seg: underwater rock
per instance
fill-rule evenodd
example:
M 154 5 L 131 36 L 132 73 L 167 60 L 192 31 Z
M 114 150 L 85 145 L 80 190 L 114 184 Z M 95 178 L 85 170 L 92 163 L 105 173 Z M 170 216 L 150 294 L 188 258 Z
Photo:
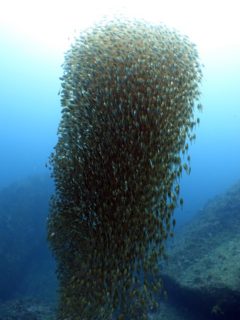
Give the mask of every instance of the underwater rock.
M 209 201 L 203 209 L 186 225 L 179 230 L 175 237 L 173 246 L 169 253 L 167 272 L 164 277 L 164 282 L 167 288 L 170 300 L 174 300 L 173 304 L 191 309 L 199 310 L 199 313 L 203 315 L 203 319 L 240 319 L 240 181 L 227 192 Z
M 46 239 L 46 222 L 50 196 L 53 191 L 53 186 L 49 178 L 43 175 L 39 175 L 12 184 L 0 190 L 0 255 L 1 259 L 0 268 L 0 300 L 10 299 L 17 296 L 29 295 L 49 297 L 50 292 L 55 292 L 56 288 L 53 283 L 55 279 L 53 261 L 48 250 Z M 53 286 L 50 290 L 50 282 Z
M 4 302 L 0 302 L 0 320 L 55 320 L 54 306 L 53 306 L 49 304 L 43 304 L 43 303 L 36 300 L 30 299 L 17 299 L 15 300 L 11 300 Z

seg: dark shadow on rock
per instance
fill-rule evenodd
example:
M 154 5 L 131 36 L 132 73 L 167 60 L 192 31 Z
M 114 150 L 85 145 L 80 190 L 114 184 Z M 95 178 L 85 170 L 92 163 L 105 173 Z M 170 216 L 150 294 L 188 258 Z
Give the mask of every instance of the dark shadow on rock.
M 168 293 L 168 297 L 167 302 L 168 303 L 177 310 L 179 314 L 188 312 L 189 316 L 192 316 L 192 319 L 201 320 L 214 320 L 218 319 L 225 320 L 235 320 L 239 319 L 240 313 L 240 293 L 235 291 L 230 290 L 226 288 L 218 289 L 214 290 L 214 295 L 204 290 L 191 289 L 186 287 L 182 287 L 178 282 L 168 276 L 163 276 L 164 285 Z

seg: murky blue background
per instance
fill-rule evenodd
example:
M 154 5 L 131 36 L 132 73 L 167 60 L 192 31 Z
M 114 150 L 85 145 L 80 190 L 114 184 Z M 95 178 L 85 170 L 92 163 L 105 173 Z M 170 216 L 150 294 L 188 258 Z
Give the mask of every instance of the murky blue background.
M 61 113 L 59 92 L 60 86 L 59 78 L 62 74 L 61 65 L 64 59 L 63 48 L 52 50 L 51 46 L 44 46 L 42 42 L 33 41 L 23 34 L 0 25 L 0 186 L 0 190 L 16 182 L 24 182 L 27 178 L 37 174 L 44 176 L 49 175 L 49 171 L 45 166 L 57 140 L 57 129 Z M 184 199 L 184 206 L 182 210 L 176 210 L 177 225 L 181 225 L 200 210 L 209 199 L 218 194 L 223 192 L 240 178 L 240 55 L 240 39 L 235 39 L 231 33 L 237 34 L 236 29 L 228 28 L 224 34 L 220 34 L 224 28 L 219 30 L 214 24 L 215 15 L 209 25 L 210 39 L 208 35 L 208 29 L 204 23 L 204 16 L 202 20 L 204 32 L 197 43 L 201 60 L 204 65 L 203 72 L 204 77 L 201 85 L 203 110 L 200 116 L 201 122 L 196 131 L 197 139 L 191 146 L 189 152 L 191 156 L 191 176 L 183 175 L 181 183 L 181 193 Z M 192 31 L 191 20 L 187 29 L 185 24 L 182 30 L 185 34 L 188 29 L 191 39 Z M 217 18 L 222 24 L 231 22 L 231 17 L 227 16 L 229 20 Z M 46 194 L 45 205 L 46 210 L 49 194 Z M 46 220 L 42 220 L 42 228 L 45 228 Z M 228 34 L 233 39 L 233 41 L 229 41 Z M 56 19 L 52 15 L 52 24 Z M 193 41 L 199 37 L 193 35 Z M 51 41 L 54 45 L 54 36 Z M 46 35 L 47 29 L 43 28 Z M 13 197 L 8 201 L 14 201 Z M 213 9 L 212 13 L 217 14 Z M 36 203 L 36 207 L 41 204 Z

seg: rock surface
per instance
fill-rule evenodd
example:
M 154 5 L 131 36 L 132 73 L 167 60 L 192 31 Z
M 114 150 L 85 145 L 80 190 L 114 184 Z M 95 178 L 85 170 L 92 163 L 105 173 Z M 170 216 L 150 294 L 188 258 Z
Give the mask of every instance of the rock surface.
M 1 259 L 0 266 L 0 301 L 8 300 L 30 295 L 36 298 L 45 296 L 46 300 L 51 298 L 55 295 L 56 287 L 55 266 L 47 245 L 46 224 L 49 207 L 49 199 L 53 189 L 52 183 L 48 176 L 42 175 L 30 177 L 25 180 L 12 184 L 5 188 L 0 190 L 0 255 Z
M 163 278 L 168 295 L 168 299 L 160 304 L 160 312 L 156 314 L 149 314 L 149 320 L 212 320 L 216 319 L 225 320 L 240 320 L 240 181 L 226 193 L 208 202 L 204 208 L 187 224 L 178 230 L 169 249 L 169 259 L 163 269 L 166 271 Z M 40 282 L 35 280 L 36 268 L 33 264 L 22 286 L 26 289 L 18 291 L 35 295 L 34 299 L 21 298 L 0 302 L 0 320 L 55 320 L 55 308 L 54 299 L 37 300 L 36 296 L 42 296 L 38 293 L 39 289 L 43 293 Z M 52 278 L 50 274 L 54 268 L 43 268 L 43 258 L 41 268 L 43 276 L 36 276 L 47 286 L 44 295 L 53 287 L 49 284 Z M 44 278 L 48 273 L 50 281 Z M 30 285 L 29 291 L 25 288 Z
M 7 301 L 0 303 L 0 320 L 54 320 L 55 318 L 54 310 L 55 306 L 50 304 L 45 304 L 40 301 L 32 299 L 18 299 L 14 300 Z
M 240 319 L 240 182 L 234 186 L 225 194 L 217 197 L 207 203 L 203 210 L 193 218 L 193 220 L 179 230 L 174 239 L 174 243 L 169 255 L 167 272 L 164 276 L 166 286 L 171 304 L 194 310 L 203 319 Z

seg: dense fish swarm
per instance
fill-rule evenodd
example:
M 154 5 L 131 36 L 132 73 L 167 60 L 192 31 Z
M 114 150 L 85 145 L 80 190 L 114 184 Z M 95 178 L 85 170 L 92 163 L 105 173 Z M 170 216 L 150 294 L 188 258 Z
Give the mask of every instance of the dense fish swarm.
M 157 307 L 156 294 L 161 291 L 162 283 L 158 276 L 160 259 L 165 256 L 164 244 L 168 236 L 172 236 L 175 223 L 172 214 L 176 206 L 184 204 L 179 195 L 180 191 L 179 180 L 183 170 L 190 174 L 188 148 L 190 142 L 195 139 L 194 128 L 199 121 L 194 115 L 199 97 L 199 84 L 202 76 L 196 48 L 186 37 L 161 25 L 153 25 L 142 21 L 130 20 L 122 18 L 100 23 L 83 32 L 66 54 L 63 69 L 61 97 L 62 116 L 58 132 L 58 141 L 50 160 L 56 187 L 56 193 L 52 201 L 48 227 L 49 242 L 57 260 L 57 268 L 60 285 L 60 298 L 58 318 L 62 320 L 115 319 L 147 319 L 148 311 Z

